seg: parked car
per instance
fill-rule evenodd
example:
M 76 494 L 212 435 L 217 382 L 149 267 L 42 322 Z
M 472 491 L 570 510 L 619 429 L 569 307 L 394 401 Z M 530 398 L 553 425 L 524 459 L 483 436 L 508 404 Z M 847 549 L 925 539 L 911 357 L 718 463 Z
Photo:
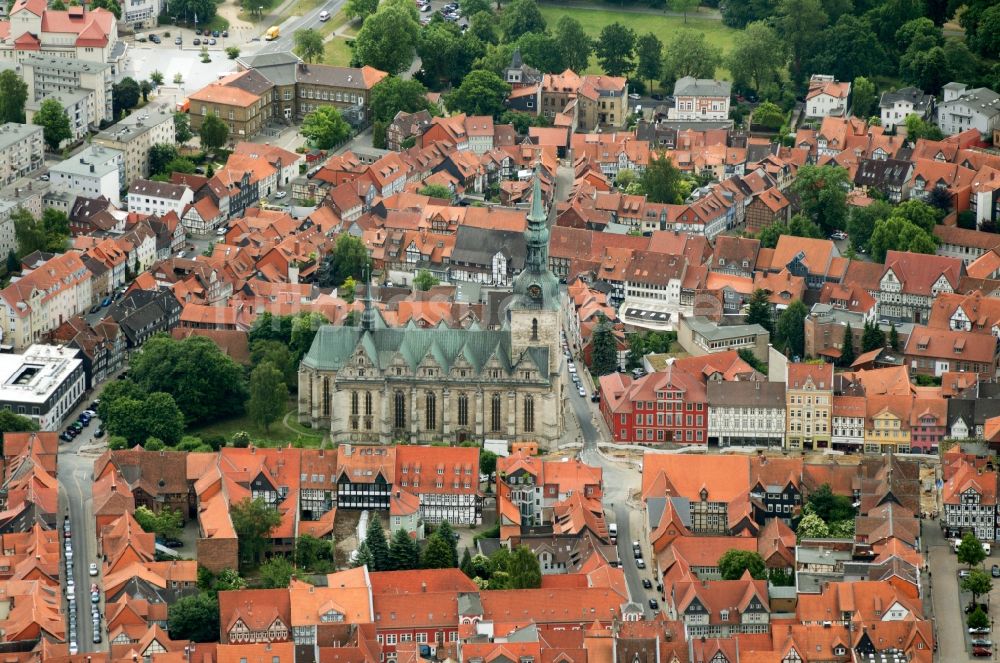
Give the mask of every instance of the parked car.
M 578 393 L 580 397 L 586 397 L 586 392 L 585 390 L 581 385 L 578 389 Z
M 958 575 L 960 579 L 963 579 L 970 576 L 971 572 L 969 569 L 963 569 L 959 571 Z
M 100 309 L 101 307 L 99 303 L 93 306 L 89 311 L 90 315 L 91 314 L 97 313 Z
M 229 36 L 229 34 L 227 30 L 223 30 L 225 31 L 222 31 L 222 35 L 220 35 L 224 38 L 228 38 Z
M 651 589 L 652 587 L 652 583 L 650 579 L 646 578 L 642 579 L 642 584 L 645 589 Z
M 181 37 L 179 36 L 175 38 L 174 43 L 176 45 L 182 45 L 183 41 Z
M 996 564 L 993 564 L 991 568 L 991 576 L 994 578 L 1000 578 L 1000 565 Z
M 40 182 L 41 181 L 45 181 L 46 182 L 50 180 L 50 176 L 48 174 L 44 174 L 39 177 Z
M 971 634 L 977 635 L 984 634 L 990 634 L 990 627 L 970 627 L 967 631 Z
M 650 598 L 648 604 L 649 602 L 649 607 L 653 610 L 657 610 L 660 608 L 656 599 Z
M 94 605 L 95 604 L 99 603 L 100 599 L 100 593 L 95 591 L 91 593 L 91 601 Z
M 213 30 L 211 34 L 212 37 L 217 38 L 221 35 L 220 34 L 219 30 Z
M 988 657 L 992 656 L 992 652 L 991 648 L 987 647 L 979 646 L 972 646 L 972 655 L 978 657 Z
M 277 199 L 282 199 L 286 197 L 287 196 L 287 192 L 283 191 L 279 191 L 275 193 L 274 198 Z
M 150 42 L 156 44 L 160 44 L 162 40 L 161 39 L 158 35 L 154 34 L 150 34 L 148 38 Z
M 101 303 L 101 308 L 109 306 L 112 302 L 112 298 L 113 297 L 109 296 L 103 299 Z
M 193 39 L 192 44 L 192 45 L 197 46 L 201 45 L 201 40 L 197 37 Z
M 100 427 L 95 431 L 94 436 L 96 438 L 100 438 L 104 436 L 105 435 L 105 431 L 103 427 Z
M 974 646 L 979 646 L 992 647 L 992 641 L 988 639 L 977 638 L 973 638 L 970 643 Z
M 95 563 L 90 563 L 89 566 L 89 575 L 92 576 L 97 576 L 98 574 L 98 565 Z
M 636 560 L 636 565 L 638 569 L 645 569 L 646 567 L 644 560 L 640 558 Z

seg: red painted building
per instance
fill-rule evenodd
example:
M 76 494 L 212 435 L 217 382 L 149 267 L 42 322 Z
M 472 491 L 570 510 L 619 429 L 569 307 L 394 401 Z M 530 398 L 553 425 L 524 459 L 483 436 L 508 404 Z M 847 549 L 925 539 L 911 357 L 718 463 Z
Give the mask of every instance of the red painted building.
M 690 444 L 705 444 L 707 440 L 708 408 L 706 387 L 696 376 L 671 364 L 665 371 L 652 373 L 635 380 L 624 374 L 615 373 L 601 377 L 600 382 L 602 397 L 601 410 L 614 439 L 622 443 L 660 444 L 671 442 Z

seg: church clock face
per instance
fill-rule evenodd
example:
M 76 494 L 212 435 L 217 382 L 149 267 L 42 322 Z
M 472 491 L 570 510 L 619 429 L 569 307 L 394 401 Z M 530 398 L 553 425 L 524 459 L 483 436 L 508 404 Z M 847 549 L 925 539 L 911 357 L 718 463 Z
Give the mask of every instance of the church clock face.
M 533 284 L 528 287 L 528 293 L 532 298 L 536 299 L 540 299 L 542 294 L 541 287 L 537 284 Z

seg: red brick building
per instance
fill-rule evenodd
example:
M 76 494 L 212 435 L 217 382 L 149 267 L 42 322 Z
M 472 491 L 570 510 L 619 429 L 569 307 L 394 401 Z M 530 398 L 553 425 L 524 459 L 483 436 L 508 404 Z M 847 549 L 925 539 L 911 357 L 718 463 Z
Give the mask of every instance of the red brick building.
M 693 375 L 672 365 L 663 372 L 652 373 L 635 380 L 624 374 L 618 373 L 603 376 L 600 381 L 602 395 L 601 410 L 615 441 L 626 443 L 657 444 L 668 442 L 706 444 L 708 418 L 707 395 L 705 385 Z

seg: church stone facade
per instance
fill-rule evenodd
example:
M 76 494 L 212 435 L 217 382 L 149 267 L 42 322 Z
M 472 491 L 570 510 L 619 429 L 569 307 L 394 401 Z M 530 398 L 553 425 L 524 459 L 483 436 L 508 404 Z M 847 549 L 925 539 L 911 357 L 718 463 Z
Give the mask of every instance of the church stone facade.
M 335 442 L 374 444 L 481 441 L 485 439 L 538 442 L 541 447 L 554 447 L 562 432 L 560 363 L 560 314 L 558 281 L 548 269 L 549 230 L 537 174 L 533 186 L 532 207 L 527 219 L 525 268 L 515 279 L 506 321 L 502 329 L 484 329 L 475 324 L 467 328 L 419 328 L 412 324 L 391 329 L 368 299 L 359 327 L 324 325 L 300 364 L 298 419 L 316 428 L 328 427 Z

